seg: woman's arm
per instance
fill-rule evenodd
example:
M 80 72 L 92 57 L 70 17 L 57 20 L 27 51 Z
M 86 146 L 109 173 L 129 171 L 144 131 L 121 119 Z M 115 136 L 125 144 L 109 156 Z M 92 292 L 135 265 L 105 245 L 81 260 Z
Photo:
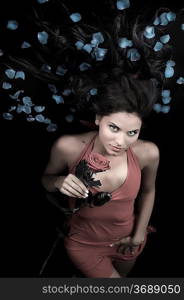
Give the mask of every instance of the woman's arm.
M 155 196 L 155 184 L 158 166 L 159 164 L 159 150 L 157 146 L 153 143 L 148 143 L 146 146 L 145 153 L 146 151 L 145 160 L 145 166 L 142 171 L 142 182 L 141 187 L 140 194 L 138 198 L 138 205 L 137 210 L 136 221 L 134 230 L 133 239 L 136 241 L 144 240 L 146 230 L 150 219 L 154 204 Z

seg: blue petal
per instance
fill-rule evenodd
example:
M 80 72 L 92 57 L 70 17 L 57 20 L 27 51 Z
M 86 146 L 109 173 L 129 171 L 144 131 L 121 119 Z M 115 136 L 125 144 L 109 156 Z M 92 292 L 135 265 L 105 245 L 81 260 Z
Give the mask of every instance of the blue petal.
M 18 78 L 25 80 L 25 73 L 22 71 L 17 71 L 15 77 L 15 79 L 19 79 Z
M 53 84 L 48 84 L 48 87 L 52 93 L 56 94 L 57 93 L 57 89 L 55 85 Z
M 9 113 L 3 113 L 3 118 L 7 120 L 12 120 L 13 119 L 13 115 Z
M 160 24 L 160 18 L 158 17 L 156 17 L 153 23 L 155 26 Z
M 161 108 L 161 112 L 166 113 L 168 113 L 170 110 L 170 106 L 166 105 L 163 105 Z
M 98 91 L 97 88 L 93 88 L 89 91 L 90 95 L 94 96 L 95 94 L 96 96 Z
M 2 88 L 8 90 L 6 89 L 11 89 L 12 88 L 12 84 L 11 84 L 7 82 L 3 82 Z
M 82 41 L 77 41 L 75 44 L 76 48 L 79 50 L 81 50 L 83 48 L 84 44 Z
M 144 36 L 149 39 L 153 38 L 154 36 L 155 38 L 155 30 L 153 26 L 146 26 L 145 30 L 144 31 Z
M 45 118 L 42 114 L 39 114 L 35 116 L 35 120 L 39 122 L 44 122 Z
M 157 52 L 158 51 L 159 51 L 163 48 L 163 44 L 160 42 L 156 42 L 155 46 L 154 46 L 153 50 Z
M 83 47 L 83 48 L 86 52 L 91 53 L 92 49 L 92 48 L 91 44 L 85 44 Z
M 132 48 L 128 50 L 127 53 L 127 57 L 132 61 L 138 61 L 140 59 L 140 55 L 138 51 L 136 50 L 138 49 Z
M 170 95 L 170 90 L 162 90 L 162 94 L 161 92 L 162 97 L 169 97 Z
M 120 48 L 124 48 L 131 47 L 133 45 L 132 41 L 127 39 L 128 38 L 120 38 L 118 42 L 118 44 Z
M 26 105 L 24 105 L 23 108 L 23 112 L 27 113 L 25 114 L 30 114 L 31 112 L 31 107 Z
M 73 122 L 74 118 L 72 114 L 68 114 L 65 118 L 68 123 L 69 123 Z
M 94 54 L 97 61 L 102 61 L 104 58 L 108 50 L 103 48 L 95 48 L 94 50 Z
M 13 95 L 9 95 L 9 97 L 15 100 L 17 100 L 20 94 L 20 93 L 24 93 L 24 90 L 19 90 Z
M 52 99 L 54 99 L 56 103 L 57 104 L 64 103 L 64 100 L 62 96 L 60 95 L 52 95 Z
M 79 67 L 80 71 L 85 71 L 89 69 L 90 67 L 91 69 L 91 65 L 87 63 L 83 62 L 85 63 L 81 63 Z
M 47 124 L 51 124 L 51 120 L 49 118 L 45 118 L 44 123 Z
M 44 31 L 40 32 L 38 32 L 37 36 L 40 43 L 44 45 L 47 44 L 48 40 L 48 33 Z
M 167 68 L 168 67 L 172 67 L 176 65 L 176 63 L 172 60 L 168 60 L 166 63 Z
M 28 116 L 26 119 L 28 122 L 32 122 L 36 120 L 34 119 L 36 118 L 32 117 L 32 115 Z
M 99 44 L 104 42 L 104 38 L 101 32 L 97 32 L 92 35 L 91 45 L 95 47 L 99 45 Z
M 16 110 L 16 106 L 12 106 L 7 110 L 10 112 Z
M 165 78 L 171 78 L 174 74 L 174 69 L 171 67 L 166 67 L 165 72 Z
M 167 17 L 167 13 L 165 12 L 161 14 L 159 18 L 160 18 L 160 25 L 164 26 L 168 25 L 168 21 L 169 22 Z
M 24 104 L 25 105 L 29 106 L 33 106 L 33 104 L 31 98 L 27 96 L 26 96 L 22 98 L 22 100 Z
M 5 72 L 6 75 L 9 79 L 13 79 L 15 76 L 16 71 L 12 69 L 6 69 Z
M 7 25 L 7 29 L 12 30 L 16 30 L 18 27 L 18 22 L 15 20 L 9 20 Z
M 31 44 L 25 41 L 24 41 L 21 46 L 22 49 L 30 48 L 31 46 Z
M 48 73 L 51 72 L 51 66 L 50 66 L 47 64 L 43 64 L 41 68 L 41 71 L 48 72 Z
M 169 22 L 174 21 L 176 18 L 176 14 L 172 12 L 168 12 L 167 14 L 167 18 Z
M 65 96 L 69 96 L 72 92 L 72 90 L 70 89 L 66 89 L 61 93 Z
M 49 124 L 46 129 L 48 132 L 55 132 L 57 129 L 57 125 L 53 123 L 51 124 Z
M 130 4 L 129 0 L 118 0 L 116 3 L 117 9 L 119 10 L 123 10 L 129 7 L 130 5 Z
M 170 103 L 171 99 L 171 97 L 163 97 L 162 100 L 163 103 L 166 104 Z
M 160 37 L 160 41 L 165 44 L 170 40 L 170 35 L 168 34 L 166 35 L 164 35 Z
M 181 24 L 181 30 L 184 30 L 184 24 Z
M 18 104 L 17 108 L 16 112 L 17 110 L 17 113 L 20 113 L 24 111 L 24 105 L 22 105 Z
M 3 56 L 4 54 L 1 48 L 0 50 L 0 56 Z
M 62 76 L 64 76 L 67 71 L 67 69 L 66 69 L 61 65 L 59 65 L 56 70 L 56 74 Z
M 45 110 L 45 106 L 34 106 L 34 110 L 39 113 L 40 112 L 44 111 Z
M 42 4 L 48 2 L 50 0 L 37 0 L 38 3 Z
M 155 105 L 154 103 L 153 110 L 156 111 L 158 114 L 161 110 L 161 104 L 157 103 Z
M 176 82 L 179 84 L 184 84 L 184 78 L 183 77 L 179 77 Z
M 80 13 L 74 13 L 69 16 L 72 21 L 75 22 L 75 23 L 80 21 L 81 19 L 82 18 Z

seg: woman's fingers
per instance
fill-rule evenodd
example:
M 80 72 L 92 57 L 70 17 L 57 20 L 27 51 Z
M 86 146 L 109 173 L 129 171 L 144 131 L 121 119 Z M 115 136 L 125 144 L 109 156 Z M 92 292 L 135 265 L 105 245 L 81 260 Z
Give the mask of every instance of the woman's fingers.
M 69 174 L 66 178 L 63 183 L 63 185 L 60 191 L 69 196 L 74 197 L 86 198 L 88 195 L 88 191 L 84 184 L 76 177 L 72 174 Z

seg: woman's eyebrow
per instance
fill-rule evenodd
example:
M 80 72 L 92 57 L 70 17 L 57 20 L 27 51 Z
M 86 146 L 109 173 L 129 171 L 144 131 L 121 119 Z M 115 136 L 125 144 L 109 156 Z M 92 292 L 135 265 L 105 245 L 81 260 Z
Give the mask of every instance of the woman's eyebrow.
M 139 131 L 141 129 L 138 128 L 136 129 L 127 130 L 129 131 L 127 132 L 132 131 Z M 117 127 L 117 128 L 122 129 L 114 123 L 113 122 L 109 122 L 111 123 Z

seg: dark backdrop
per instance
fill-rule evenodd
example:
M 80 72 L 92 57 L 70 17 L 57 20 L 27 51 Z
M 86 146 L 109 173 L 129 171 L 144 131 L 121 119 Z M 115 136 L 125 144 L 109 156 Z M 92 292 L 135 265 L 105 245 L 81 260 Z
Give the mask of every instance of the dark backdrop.
M 50 148 L 55 139 L 62 134 L 83 132 L 90 130 L 76 122 L 68 123 L 63 121 L 61 112 L 61 119 L 58 131 L 54 133 L 48 133 L 42 125 L 29 123 L 18 117 L 11 121 L 0 119 L 1 131 L 1 208 L 0 229 L 1 235 L 0 258 L 0 277 L 7 277 L 39 276 L 39 272 L 57 237 L 57 229 L 62 222 L 60 212 L 48 202 L 40 182 L 41 175 L 48 160 Z M 171 110 L 169 114 L 158 114 L 153 112 L 148 120 L 146 129 L 141 133 L 141 138 L 153 141 L 157 144 L 160 150 L 160 164 L 158 172 L 156 188 L 156 200 L 151 222 L 157 229 L 157 233 L 151 235 L 144 251 L 138 260 L 130 275 L 136 277 L 183 277 L 183 245 L 182 241 L 183 197 L 182 189 L 183 169 L 183 148 L 182 144 L 183 136 L 183 87 L 173 85 Z M 76 271 L 67 257 L 61 239 L 41 275 L 50 277 L 54 276 L 65 277 L 69 276 Z M 6 1 L 7 6 L 1 9 L 1 18 L 2 24 L 8 15 L 19 14 L 25 9 L 25 14 L 28 7 L 29 0 L 21 9 L 17 1 Z M 182 44 L 178 31 L 174 29 L 174 35 L 179 43 L 175 51 L 175 57 L 181 58 L 179 66 L 182 70 L 181 48 Z M 29 81 L 31 91 L 35 96 L 39 95 L 39 86 L 37 82 Z M 175 1 L 172 8 L 166 1 L 162 4 L 173 9 L 178 8 L 180 4 Z M 139 5 L 143 5 L 143 1 L 139 1 Z

